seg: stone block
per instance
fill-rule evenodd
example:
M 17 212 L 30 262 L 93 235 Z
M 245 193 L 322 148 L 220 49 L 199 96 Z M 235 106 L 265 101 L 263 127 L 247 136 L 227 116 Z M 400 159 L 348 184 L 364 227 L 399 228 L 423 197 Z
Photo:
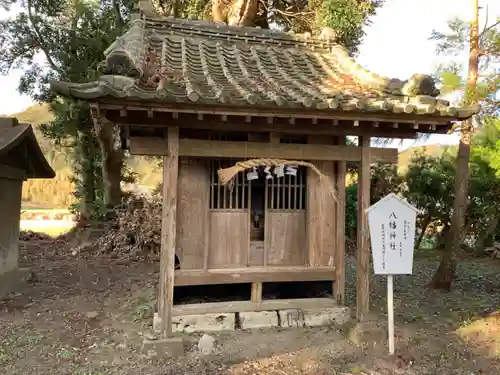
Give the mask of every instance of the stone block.
M 258 312 L 240 312 L 240 319 L 241 329 L 254 329 L 265 328 L 278 327 L 279 325 L 278 312 L 274 311 L 262 311 Z
M 229 314 L 211 314 L 189 315 L 174 317 L 172 320 L 172 332 L 178 332 L 188 333 L 197 332 L 207 332 L 230 331 L 235 329 L 235 316 L 234 312 Z M 153 328 L 155 332 L 159 332 L 161 325 L 161 319 L 158 313 L 155 313 L 153 320 Z
M 298 309 L 288 309 L 286 310 L 280 310 L 279 313 L 280 317 L 281 327 L 286 328 L 300 328 L 305 327 L 305 320 L 303 311 Z
M 184 353 L 184 348 L 183 341 L 181 337 L 173 337 L 169 338 L 157 339 L 153 340 L 149 339 L 144 339 L 142 347 L 142 351 L 147 354 L 154 352 L 155 355 L 160 356 L 182 356 Z
M 295 309 L 279 310 L 281 326 L 285 328 L 289 327 L 293 327 L 297 328 L 302 327 L 308 327 L 323 326 L 332 324 L 337 325 L 343 325 L 350 320 L 350 316 L 349 309 L 346 307 L 332 307 L 334 308 L 312 309 L 303 310 L 299 309 Z
M 304 316 L 305 325 L 310 327 L 330 325 L 343 325 L 350 320 L 350 313 L 348 307 L 332 307 L 334 308 L 329 308 L 309 310 L 303 310 Z

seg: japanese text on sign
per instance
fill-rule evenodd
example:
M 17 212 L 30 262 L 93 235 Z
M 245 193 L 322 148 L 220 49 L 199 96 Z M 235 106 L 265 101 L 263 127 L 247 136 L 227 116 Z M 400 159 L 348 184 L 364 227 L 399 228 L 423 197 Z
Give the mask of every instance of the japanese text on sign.
M 370 235 L 375 273 L 378 274 L 411 274 L 412 270 L 413 256 L 413 249 L 415 237 L 415 223 L 417 210 L 412 206 L 402 199 L 393 194 L 391 194 L 375 204 L 367 210 L 370 229 Z

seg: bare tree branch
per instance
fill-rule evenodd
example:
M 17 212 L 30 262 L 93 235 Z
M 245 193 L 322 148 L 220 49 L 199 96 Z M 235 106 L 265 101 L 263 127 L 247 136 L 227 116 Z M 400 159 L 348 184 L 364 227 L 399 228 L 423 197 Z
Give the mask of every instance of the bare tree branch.
M 115 16 L 115 17 L 118 27 L 120 27 L 120 28 L 124 26 L 124 22 L 121 12 L 119 4 L 117 1 L 118 0 L 112 0 L 112 4 Z

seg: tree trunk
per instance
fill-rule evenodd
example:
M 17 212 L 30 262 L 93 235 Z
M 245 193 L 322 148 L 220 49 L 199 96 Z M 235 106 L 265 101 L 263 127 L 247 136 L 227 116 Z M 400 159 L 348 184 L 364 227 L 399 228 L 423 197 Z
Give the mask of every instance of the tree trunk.
M 461 128 L 460 142 L 457 157 L 456 173 L 454 185 L 455 196 L 453 206 L 453 212 L 451 220 L 451 226 L 445 250 L 440 264 L 431 282 L 431 286 L 437 289 L 447 290 L 451 290 L 451 284 L 455 277 L 457 260 L 456 259 L 456 252 L 459 250 L 464 238 L 464 227 L 468 196 L 470 145 L 473 127 L 472 118 L 463 122 Z M 478 0 L 472 0 L 472 8 L 474 12 L 474 17 L 471 23 L 470 34 L 470 44 L 468 78 L 466 93 L 466 102 L 473 103 L 476 101 L 475 94 L 478 76 L 479 54 L 478 5 Z
M 103 181 L 104 187 L 104 203 L 109 208 L 114 208 L 120 204 L 122 195 L 121 190 L 121 178 L 123 163 L 123 151 L 116 145 L 120 142 L 116 141 L 114 124 L 106 123 L 96 126 L 101 152 Z
M 212 17 L 214 21 L 225 23 L 232 26 L 255 26 L 259 10 L 259 0 L 214 0 L 212 6 Z
M 427 216 L 422 220 L 422 227 L 421 232 L 415 244 L 415 249 L 419 249 L 422 241 L 425 235 L 427 228 L 430 224 L 431 222 L 431 218 Z
M 78 138 L 79 162 L 81 170 L 81 184 L 82 184 L 80 193 L 81 195 L 80 200 L 81 198 L 79 213 L 79 220 L 80 224 L 84 224 L 91 219 L 93 212 L 93 208 L 96 196 L 95 192 L 94 173 L 92 166 L 92 155 L 93 147 L 92 136 L 86 132 L 78 131 Z
M 436 249 L 440 250 L 445 248 L 446 244 L 450 234 L 450 225 L 451 224 L 447 223 L 439 234 L 438 233 L 436 244 Z
M 484 248 L 490 245 L 493 241 L 494 234 L 498 226 L 499 222 L 499 218 L 497 214 L 490 219 L 485 233 L 476 241 L 475 248 L 475 254 L 480 256 L 484 255 Z

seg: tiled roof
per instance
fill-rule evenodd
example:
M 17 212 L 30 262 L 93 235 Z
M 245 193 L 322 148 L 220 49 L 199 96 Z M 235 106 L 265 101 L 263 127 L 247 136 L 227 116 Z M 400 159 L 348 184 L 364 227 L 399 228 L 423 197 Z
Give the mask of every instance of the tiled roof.
M 40 148 L 35 136 L 33 129 L 30 124 L 19 124 L 16 118 L 0 118 L 0 164 L 23 170 L 26 178 L 51 178 L 55 177 L 55 173 L 49 164 Z
M 343 47 L 328 40 L 316 39 L 306 35 L 297 35 L 245 27 L 234 27 L 206 21 L 192 21 L 170 18 L 144 17 L 133 21 L 128 31 L 114 42 L 105 52 L 106 58 L 100 66 L 101 78 L 97 81 L 81 84 L 61 82 L 53 83 L 52 88 L 60 94 L 88 100 L 105 97 L 126 98 L 147 101 L 207 105 L 248 107 L 250 112 L 258 112 L 258 108 L 268 108 L 306 110 L 330 110 L 388 112 L 412 114 L 433 114 L 453 117 L 459 119 L 466 118 L 477 112 L 477 108 L 453 108 L 447 101 L 436 99 L 439 94 L 431 77 L 417 74 L 406 81 L 379 76 L 367 70 L 355 62 Z

